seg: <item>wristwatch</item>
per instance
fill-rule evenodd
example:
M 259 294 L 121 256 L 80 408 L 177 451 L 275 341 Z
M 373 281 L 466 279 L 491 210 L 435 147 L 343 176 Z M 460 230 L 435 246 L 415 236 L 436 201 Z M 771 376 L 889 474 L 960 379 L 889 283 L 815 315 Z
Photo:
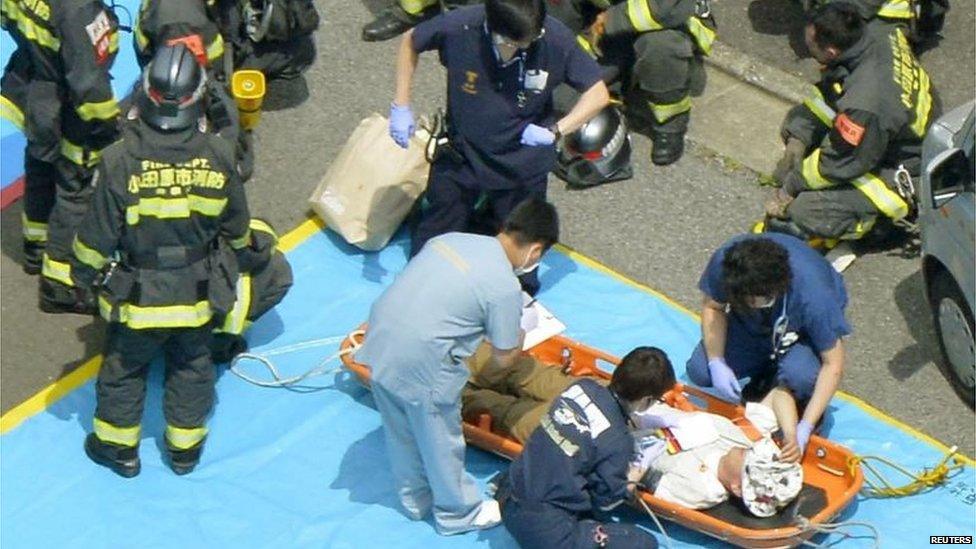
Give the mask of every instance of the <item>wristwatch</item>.
M 552 123 L 547 129 L 554 134 L 554 141 L 558 142 L 561 139 L 562 135 L 560 131 L 557 123 Z

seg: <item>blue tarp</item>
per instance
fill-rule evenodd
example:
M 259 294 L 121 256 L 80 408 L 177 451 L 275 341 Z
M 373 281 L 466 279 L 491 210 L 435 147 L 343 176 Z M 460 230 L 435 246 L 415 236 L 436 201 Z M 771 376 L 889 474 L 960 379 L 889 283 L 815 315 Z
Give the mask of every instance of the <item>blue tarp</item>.
M 349 374 L 341 373 L 312 380 L 330 388 L 313 393 L 257 388 L 223 371 L 216 389 L 219 399 L 201 466 L 189 476 L 175 477 L 158 457 L 163 427 L 160 409 L 159 364 L 151 377 L 141 451 L 143 472 L 127 481 L 90 462 L 81 450 L 94 410 L 94 390 L 91 381 L 0 438 L 0 543 L 6 548 L 139 546 L 144 547 L 415 547 L 516 546 L 503 528 L 444 539 L 436 534 L 430 522 L 412 522 L 397 511 L 379 418 L 369 395 Z M 346 246 L 330 233 L 317 233 L 289 254 L 297 283 L 281 305 L 255 324 L 247 336 L 255 352 L 270 351 L 291 344 L 346 334 L 366 318 L 370 304 L 405 264 L 406 242 L 400 238 L 381 253 L 364 253 Z M 567 335 L 620 356 L 636 345 L 656 345 L 668 351 L 680 373 L 699 335 L 695 319 L 668 302 L 563 253 L 549 253 L 540 271 L 544 289 L 539 297 L 568 327 Z M 896 500 L 861 500 L 845 514 L 845 518 L 873 523 L 882 533 L 882 546 L 914 548 L 927 544 L 929 535 L 971 535 L 976 529 L 973 506 L 976 471 L 969 466 L 944 486 L 925 494 Z M 839 397 L 832 404 L 835 421 L 830 437 L 862 453 L 884 455 L 914 470 L 933 465 L 942 451 Z M 333 345 L 274 357 L 285 376 L 304 372 L 338 349 Z M 503 459 L 469 448 L 467 466 L 482 482 L 505 466 Z M 722 544 L 665 522 L 676 547 Z M 844 541 L 844 547 L 870 546 L 864 539 Z M 650 521 L 628 511 L 622 520 Z

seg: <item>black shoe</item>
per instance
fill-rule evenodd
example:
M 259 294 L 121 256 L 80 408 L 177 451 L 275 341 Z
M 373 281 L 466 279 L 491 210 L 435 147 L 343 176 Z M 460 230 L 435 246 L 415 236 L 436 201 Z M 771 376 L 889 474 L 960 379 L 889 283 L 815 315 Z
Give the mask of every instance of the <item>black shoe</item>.
M 29 275 L 35 275 L 40 274 L 42 267 L 42 260 L 45 247 L 45 243 L 41 242 L 24 241 L 23 246 L 23 252 L 24 258 L 23 271 Z
M 241 336 L 223 333 L 218 333 L 213 335 L 210 345 L 212 363 L 219 364 L 229 363 L 236 356 L 248 350 L 248 345 L 245 339 Z
M 94 293 L 90 290 L 79 290 L 49 279 L 42 277 L 39 286 L 39 308 L 44 312 L 54 314 L 68 313 L 86 315 L 94 315 L 98 313 L 97 305 L 95 301 Z
M 405 32 L 420 22 L 421 18 L 409 15 L 396 5 L 394 7 L 383 11 L 371 22 L 365 25 L 362 30 L 362 39 L 367 42 L 382 41 L 391 39 Z
M 669 165 L 680 159 L 684 151 L 684 132 L 678 133 L 656 131 L 652 133 L 652 151 L 651 158 L 653 163 L 660 166 Z
M 193 471 L 199 462 L 202 452 L 204 441 L 201 441 L 191 448 L 184 450 L 176 450 L 168 446 L 169 460 L 169 465 L 175 474 L 182 476 L 187 474 Z
M 90 433 L 85 439 L 84 448 L 88 457 L 97 464 L 107 467 L 117 474 L 125 478 L 131 478 L 136 476 L 140 473 L 141 465 L 138 453 L 138 447 L 127 447 L 101 441 L 94 433 Z

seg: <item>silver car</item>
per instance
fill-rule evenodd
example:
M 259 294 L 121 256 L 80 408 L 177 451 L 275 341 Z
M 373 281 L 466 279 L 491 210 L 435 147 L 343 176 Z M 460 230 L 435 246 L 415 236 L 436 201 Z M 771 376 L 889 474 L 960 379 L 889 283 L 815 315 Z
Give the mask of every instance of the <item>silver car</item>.
M 972 408 L 976 391 L 976 352 L 974 348 L 974 308 L 976 289 L 976 234 L 974 200 L 974 103 L 970 102 L 947 113 L 930 128 L 923 145 L 923 174 L 917 190 L 919 217 L 922 239 L 922 270 L 927 298 L 930 304 L 942 353 L 941 369 L 958 395 Z

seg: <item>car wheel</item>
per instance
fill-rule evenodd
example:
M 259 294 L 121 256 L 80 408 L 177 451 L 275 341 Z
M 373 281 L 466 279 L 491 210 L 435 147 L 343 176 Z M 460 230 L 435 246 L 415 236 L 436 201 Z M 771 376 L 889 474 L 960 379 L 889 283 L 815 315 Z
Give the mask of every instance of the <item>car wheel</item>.
M 970 310 L 957 285 L 947 271 L 941 271 L 933 278 L 929 292 L 935 327 L 942 355 L 940 367 L 957 394 L 970 408 L 974 408 L 976 393 L 976 354 L 974 342 L 974 323 Z

